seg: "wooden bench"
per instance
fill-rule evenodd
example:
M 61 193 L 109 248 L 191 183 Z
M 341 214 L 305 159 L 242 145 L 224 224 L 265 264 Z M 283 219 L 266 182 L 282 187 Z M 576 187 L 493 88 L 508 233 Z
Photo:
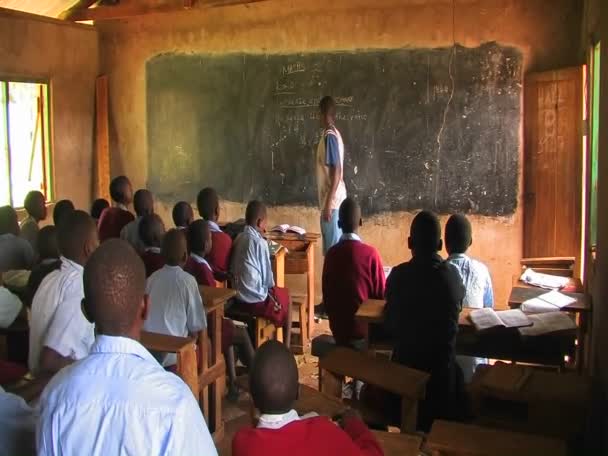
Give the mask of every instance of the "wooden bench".
M 416 428 L 418 401 L 424 398 L 429 375 L 425 373 L 394 363 L 388 360 L 376 357 L 350 349 L 337 346 L 319 361 L 320 372 L 319 383 L 319 390 L 335 396 L 341 394 L 341 385 L 344 377 L 350 377 L 379 388 L 383 390 L 401 397 L 401 432 L 414 432 Z
M 501 430 L 459 423 L 436 420 L 427 438 L 425 449 L 435 456 L 560 456 L 566 456 L 567 450 L 565 443 L 560 440 Z
M 294 334 L 292 331 L 291 347 L 291 351 L 296 354 L 303 354 L 310 344 L 309 333 L 309 329 L 308 325 L 309 321 L 308 306 L 306 300 L 306 296 L 296 295 L 292 295 L 292 311 L 296 310 L 298 314 L 298 320 L 292 322 L 292 328 L 297 328 L 298 332 Z

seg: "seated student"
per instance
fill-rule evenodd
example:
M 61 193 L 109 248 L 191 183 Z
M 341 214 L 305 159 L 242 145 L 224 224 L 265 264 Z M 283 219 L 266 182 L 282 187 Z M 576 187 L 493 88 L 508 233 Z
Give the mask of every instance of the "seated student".
M 292 456 L 351 456 L 376 455 L 381 456 L 383 452 L 374 436 L 362 421 L 353 413 L 345 414 L 339 428 L 326 417 L 317 416 L 300 418 L 293 408 L 298 397 L 299 387 L 298 371 L 295 359 L 287 347 L 275 341 L 268 341 L 261 346 L 256 353 L 250 375 L 250 389 L 254 405 L 261 414 L 256 428 L 246 427 L 238 431 L 233 439 L 232 448 L 232 456 L 258 456 L 288 454 Z
M 53 224 L 58 227 L 62 221 L 71 213 L 75 210 L 74 203 L 70 200 L 65 199 L 58 201 L 55 205 L 53 209 Z
M 205 258 L 212 246 L 212 238 L 209 223 L 201 219 L 193 222 L 188 228 L 188 248 L 191 253 L 184 269 L 196 279 L 198 284 L 213 287 L 217 286 L 210 267 Z M 234 400 L 238 399 L 238 391 L 236 371 L 236 359 L 234 346 L 239 346 L 239 352 L 243 357 L 244 363 L 249 366 L 253 358 L 254 350 L 246 328 L 242 327 L 236 327 L 230 319 L 224 317 L 222 327 L 222 350 L 226 358 L 229 383 L 228 397 Z
M 93 219 L 84 211 L 76 210 L 70 214 L 63 220 L 58 229 L 58 242 L 61 255 L 61 267 L 47 275 L 40 285 L 33 299 L 31 312 L 29 342 L 29 368 L 34 374 L 55 372 L 66 365 L 87 355 L 94 339 L 94 326 L 85 319 L 81 311 L 81 303 L 83 296 L 83 268 L 89 258 L 99 244 L 96 226 Z
M 26 196 L 24 203 L 24 207 L 28 215 L 21 223 L 20 227 L 21 231 L 21 237 L 27 240 L 36 253 L 36 243 L 39 230 L 38 223 L 47 218 L 46 199 L 44 194 L 39 191 L 30 191 Z
M 179 377 L 165 371 L 139 342 L 142 328 L 149 313 L 150 301 L 145 291 L 145 271 L 142 263 L 133 249 L 124 241 L 115 239 L 104 243 L 90 259 L 85 268 L 83 311 L 95 325 L 97 334 L 89 356 L 62 370 L 48 384 L 40 398 L 40 421 L 37 433 L 37 446 L 39 455 L 182 455 L 216 456 L 217 453 L 198 404 L 191 391 Z
M 200 332 L 206 328 L 206 317 L 202 300 L 196 280 L 189 274 L 183 270 L 188 257 L 186 237 L 182 231 L 177 229 L 172 229 L 167 232 L 162 242 L 162 251 L 166 264 L 148 278 L 146 286 L 146 293 L 150 298 L 149 313 L 144 325 L 146 331 L 183 337 L 191 336 L 197 338 Z M 164 358 L 162 364 L 166 367 L 173 366 L 177 363 L 176 354 L 167 354 Z M 199 355 L 202 354 L 202 343 L 199 343 Z
M 10 455 L 33 456 L 36 454 L 35 437 L 36 427 L 38 420 L 38 414 L 36 410 L 28 405 L 23 398 L 11 393 L 7 392 L 0 386 L 0 448 L 2 448 L 2 454 Z
M 28 241 L 19 237 L 20 231 L 17 214 L 15 210 L 10 206 L 0 207 L 0 272 L 16 270 L 30 269 L 35 259 L 34 251 Z
M 100 216 L 98 223 L 100 242 L 104 241 L 111 238 L 119 238 L 123 227 L 136 218 L 128 210 L 127 206 L 132 203 L 132 188 L 129 179 L 125 176 L 118 176 L 111 181 L 110 186 L 110 195 L 116 206 L 105 209 Z
M 38 288 L 46 276 L 51 272 L 61 268 L 61 263 L 59 249 L 57 239 L 57 228 L 53 225 L 49 225 L 42 228 L 39 232 L 37 243 L 37 249 L 39 253 L 39 262 L 33 267 L 27 283 L 27 305 L 31 307 L 31 302 Z
M 463 383 L 462 373 L 455 361 L 455 343 L 458 330 L 458 318 L 464 296 L 464 288 L 456 268 L 443 260 L 437 253 L 442 247 L 440 223 L 434 213 L 423 211 L 416 215 L 411 226 L 408 243 L 413 259 L 394 268 L 387 280 L 386 292 L 385 325 L 393 340 L 394 346 L 393 359 L 400 364 L 429 373 L 431 377 L 427 386 L 426 400 L 420 403 L 418 425 L 423 431 L 428 431 L 435 418 L 458 419 L 464 411 L 461 404 Z
M 385 290 L 385 277 L 381 257 L 375 248 L 363 243 L 357 233 L 361 223 L 361 211 L 357 202 L 351 198 L 347 198 L 340 206 L 338 224 L 343 233 L 339 242 L 329 249 L 325 258 L 322 280 L 323 292 L 323 302 L 328 315 L 332 333 L 338 344 L 355 348 L 363 348 L 367 336 L 366 326 L 355 321 L 355 315 L 362 302 L 368 299 L 383 299 Z
M 246 225 L 244 230 L 236 239 L 233 246 L 230 271 L 234 279 L 233 285 L 236 291 L 237 304 L 235 308 L 249 313 L 253 316 L 258 316 L 268 319 L 277 327 L 283 327 L 285 344 L 289 348 L 291 336 L 291 299 L 287 289 L 275 286 L 268 244 L 262 235 L 266 231 L 267 217 L 266 208 L 264 204 L 258 201 L 251 201 L 246 207 Z
M 188 202 L 182 201 L 176 203 L 172 211 L 172 218 L 176 228 L 185 230 L 190 224 L 194 220 L 194 216 L 192 208 Z
M 149 215 L 154 213 L 154 201 L 152 193 L 146 189 L 141 189 L 136 191 L 134 197 L 134 208 L 137 216 L 135 220 L 130 222 L 121 229 L 120 238 L 130 243 L 138 253 L 143 252 L 144 248 L 143 244 L 139 236 L 139 227 L 142 217 Z
M 105 209 L 110 207 L 110 206 L 109 202 L 105 199 L 101 198 L 95 200 L 92 204 L 90 213 L 92 218 L 93 218 L 97 223 L 102 213 Z
M 449 255 L 447 261 L 458 269 L 465 288 L 465 293 L 463 307 L 475 308 L 494 307 L 494 299 L 492 282 L 488 268 L 482 263 L 466 255 L 467 250 L 472 244 L 472 229 L 469 220 L 462 214 L 451 215 L 445 227 L 445 235 L 446 249 Z M 462 367 L 466 382 L 470 383 L 477 365 L 488 361 L 481 358 L 462 356 L 457 356 L 458 363 Z
M 143 250 L 140 254 L 145 266 L 147 277 L 150 277 L 153 273 L 161 268 L 165 265 L 165 259 L 161 252 L 161 245 L 165 232 L 164 224 L 161 218 L 155 214 L 143 216 L 139 225 L 139 236 L 143 246 Z
M 7 328 L 13 324 L 17 318 L 22 313 L 23 307 L 22 302 L 18 297 L 5 287 L 2 278 L 2 274 L 0 271 L 0 328 Z
M 230 236 L 222 231 L 218 225 L 220 205 L 219 204 L 219 198 L 216 191 L 211 188 L 205 188 L 199 192 L 197 199 L 197 205 L 200 216 L 209 223 L 210 229 L 212 233 L 212 249 L 206 257 L 214 273 L 216 280 L 224 282 L 227 278 L 230 265 L 230 257 L 232 245 L 232 240 Z

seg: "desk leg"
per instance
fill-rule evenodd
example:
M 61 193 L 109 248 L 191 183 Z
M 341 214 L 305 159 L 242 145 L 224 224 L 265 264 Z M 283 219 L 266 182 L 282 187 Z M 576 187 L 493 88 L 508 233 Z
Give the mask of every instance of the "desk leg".
M 199 361 L 202 363 L 201 374 L 201 378 L 204 378 L 210 367 L 210 350 L 209 331 L 212 329 L 210 328 L 203 332 L 201 337 L 203 346 L 202 349 L 202 360 Z M 200 390 L 199 395 L 199 402 L 204 416 L 207 423 L 210 424 L 210 414 L 209 394 L 208 385 L 199 385 Z
M 309 247 L 307 257 L 308 255 L 307 262 L 308 266 L 307 279 L 307 299 L 308 311 L 307 340 L 311 341 L 314 325 L 314 317 L 315 295 L 315 289 L 314 285 L 315 281 L 315 272 L 314 249 L 314 245 Z
M 221 372 L 214 381 L 210 384 L 210 423 L 212 423 L 216 439 L 219 438 L 218 432 L 223 434 L 222 405 L 222 395 L 225 385 L 226 377 L 226 373 L 222 350 L 222 327 L 224 311 L 222 306 L 215 311 L 211 317 L 212 329 L 211 335 L 212 339 L 213 350 L 211 355 L 212 367 L 222 363 L 223 368 Z
M 197 358 L 196 352 L 194 344 L 189 344 L 187 348 L 177 353 L 177 373 L 190 388 L 196 399 L 198 396 L 199 386 L 198 381 Z

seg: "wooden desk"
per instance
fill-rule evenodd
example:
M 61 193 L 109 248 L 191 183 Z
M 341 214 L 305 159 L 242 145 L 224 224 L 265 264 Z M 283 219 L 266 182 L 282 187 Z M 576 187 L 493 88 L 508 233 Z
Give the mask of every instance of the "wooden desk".
M 558 456 L 566 456 L 567 450 L 565 443 L 559 440 L 519 433 L 488 428 L 472 425 L 436 420 L 433 425 L 425 446 L 433 455 L 452 456 L 533 456 L 545 455 Z
M 145 348 L 151 351 L 174 353 L 177 355 L 177 364 L 176 373 L 190 388 L 198 399 L 199 391 L 197 360 L 194 338 L 173 336 L 143 331 L 142 330 L 140 342 Z
M 580 293 L 584 292 L 584 287 L 581 280 L 578 278 L 569 278 L 569 280 L 565 288 L 564 287 L 564 292 Z M 520 280 L 521 274 L 512 276 L 512 288 L 517 286 L 526 288 L 539 289 L 543 289 L 538 287 L 531 285 L 525 283 Z M 545 290 L 546 293 L 550 290 Z
M 400 433 L 394 433 L 379 431 L 372 431 L 383 450 L 385 456 L 419 456 L 423 438 L 417 435 Z
M 199 401 L 208 425 L 213 434 L 214 439 L 216 443 L 223 439 L 224 431 L 224 423 L 222 417 L 222 395 L 225 387 L 226 377 L 226 366 L 222 351 L 222 326 L 224 315 L 224 307 L 228 300 L 237 295 L 234 289 L 200 286 L 199 290 L 201 294 L 207 317 L 208 329 L 203 336 L 202 345 L 203 358 L 198 380 L 199 388 Z
M 287 253 L 286 249 L 282 246 L 275 251 L 271 253 L 271 260 L 272 268 L 275 284 L 278 287 L 285 287 L 285 260 Z
M 512 288 L 508 302 L 510 308 L 518 308 L 526 301 L 530 299 L 535 298 L 548 292 L 547 290 L 536 287 L 524 286 L 517 285 Z M 563 311 L 577 313 L 589 312 L 591 309 L 589 297 L 582 293 L 577 293 L 561 292 L 565 295 L 576 299 L 576 302 L 561 309 Z
M 312 330 L 314 322 L 315 288 L 315 245 L 320 238 L 320 234 L 314 233 L 307 233 L 302 236 L 292 233 L 281 233 L 271 232 L 266 234 L 267 239 L 277 242 L 283 246 L 288 250 L 285 262 L 285 274 L 306 274 L 307 278 L 307 301 L 308 311 L 307 338 L 309 341 L 312 337 Z

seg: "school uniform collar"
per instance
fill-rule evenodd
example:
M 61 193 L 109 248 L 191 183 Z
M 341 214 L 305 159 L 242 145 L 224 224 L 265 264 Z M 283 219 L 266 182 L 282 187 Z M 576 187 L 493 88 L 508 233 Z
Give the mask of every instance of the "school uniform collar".
M 211 269 L 209 264 L 205 258 L 198 255 L 193 252 L 191 252 L 190 256 L 196 263 L 204 265 Z
M 128 210 L 127 206 L 121 203 L 117 203 L 116 202 L 115 207 L 123 210 L 128 211 Z
M 298 413 L 293 409 L 288 412 L 284 414 L 262 414 L 259 419 L 257 426 L 258 429 L 279 429 L 293 422 L 301 420 Z
M 90 350 L 90 355 L 99 354 L 127 354 L 134 355 L 144 360 L 158 364 L 155 358 L 151 355 L 149 351 L 142 346 L 138 341 L 130 338 L 118 336 L 110 336 L 101 334 L 96 337 L 95 341 Z
M 221 230 L 219 226 L 216 222 L 212 221 L 207 221 L 210 231 L 215 232 L 221 232 Z
M 60 258 L 44 258 L 46 259 L 42 259 L 40 262 L 41 265 L 46 265 L 54 263 L 60 260 L 58 259 Z
M 257 230 L 249 225 L 246 225 L 243 231 L 259 239 L 264 239 L 261 233 Z
M 455 253 L 448 256 L 448 260 L 462 259 L 466 259 L 470 258 L 464 253 Z
M 63 256 L 59 256 L 63 266 L 77 270 L 79 273 L 83 273 L 84 269 L 81 265 Z
M 145 247 L 144 251 L 146 252 L 150 252 L 158 254 L 162 253 L 160 247 L 151 246 L 149 247 Z
M 340 241 L 357 241 L 361 242 L 362 240 L 360 236 L 358 234 L 354 233 L 345 233 L 341 235 Z

